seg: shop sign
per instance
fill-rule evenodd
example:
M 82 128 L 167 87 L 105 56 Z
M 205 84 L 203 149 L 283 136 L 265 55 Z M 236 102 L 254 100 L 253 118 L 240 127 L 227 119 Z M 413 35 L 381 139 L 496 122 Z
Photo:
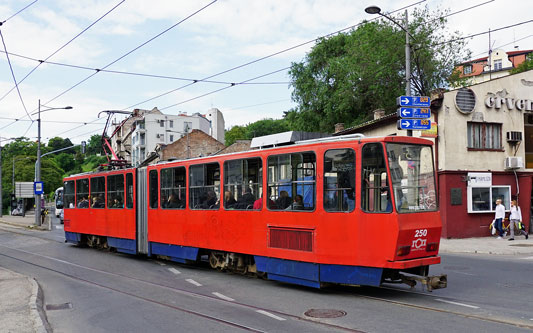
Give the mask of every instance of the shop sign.
M 467 175 L 468 182 L 468 186 L 471 187 L 481 187 L 492 186 L 492 173 L 477 173 L 469 172 Z
M 507 97 L 508 95 L 507 91 L 504 88 L 504 90 L 496 93 L 496 94 L 488 92 L 485 101 L 485 107 L 498 110 L 505 106 L 506 106 L 508 110 L 512 110 L 516 108 L 516 110 L 521 111 L 533 111 L 533 100 Z

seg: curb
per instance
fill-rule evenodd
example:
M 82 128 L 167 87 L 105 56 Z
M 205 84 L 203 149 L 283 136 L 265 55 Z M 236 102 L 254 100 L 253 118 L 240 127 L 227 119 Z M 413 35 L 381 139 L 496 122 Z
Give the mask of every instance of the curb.
M 30 315 L 32 319 L 35 332 L 40 333 L 47 333 L 48 331 L 44 322 L 45 319 L 43 317 L 46 315 L 41 316 L 42 310 L 42 291 L 39 285 L 34 278 L 28 278 L 32 286 L 32 294 L 29 301 Z

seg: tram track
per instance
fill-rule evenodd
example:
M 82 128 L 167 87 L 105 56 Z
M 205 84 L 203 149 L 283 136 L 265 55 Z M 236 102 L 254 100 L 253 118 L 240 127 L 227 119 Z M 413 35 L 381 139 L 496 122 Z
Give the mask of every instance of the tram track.
M 154 287 L 163 288 L 170 291 L 184 295 L 200 298 L 219 303 L 222 303 L 261 313 L 270 313 L 279 316 L 290 318 L 294 320 L 320 326 L 326 329 L 336 330 L 350 332 L 362 332 L 364 331 L 320 321 L 316 319 L 307 318 L 273 309 L 255 306 L 239 302 L 226 300 L 211 295 L 156 283 L 142 279 L 80 265 L 63 260 L 26 251 L 2 245 L 0 245 L 2 247 L 28 255 L 31 255 L 88 270 L 99 273 L 146 284 Z M 178 306 L 139 295 L 114 287 L 90 280 L 85 278 L 24 259 L 18 258 L 4 253 L 0 253 L 1 256 L 55 273 L 71 279 L 125 295 L 151 303 L 196 316 L 230 326 L 252 332 L 264 332 L 263 330 L 251 327 L 197 311 Z
M 172 286 L 156 283 L 142 279 L 117 273 L 102 270 L 85 266 L 59 259 L 14 248 L 8 246 L 0 245 L 2 247 L 29 255 L 32 255 L 95 272 L 150 285 L 154 287 L 164 288 L 170 291 L 185 295 L 207 299 L 211 301 L 226 303 L 255 311 L 266 311 L 273 314 L 290 318 L 294 320 L 303 321 L 322 326 L 328 328 L 352 332 L 362 332 L 355 329 L 323 322 L 317 319 L 292 314 L 273 309 L 255 306 L 206 294 Z M 480 314 L 470 314 L 453 310 L 417 304 L 380 297 L 367 295 L 363 293 L 359 293 L 354 295 L 356 297 L 373 301 L 397 305 L 398 306 L 453 315 L 465 318 L 487 322 L 507 325 L 519 328 L 533 329 L 533 324 L 523 321 L 518 322 L 516 319 L 510 319 L 500 316 L 487 316 Z M 227 322 L 223 319 L 162 302 L 98 283 L 81 277 L 54 269 L 22 259 L 0 253 L 0 255 L 37 267 L 60 274 L 66 277 L 117 292 L 149 302 L 171 308 L 175 310 L 195 315 L 203 318 L 221 322 L 233 327 L 238 327 L 249 331 L 258 332 L 262 331 L 242 325 L 241 327 L 239 323 Z M 385 287 L 385 289 L 397 292 L 414 293 L 426 297 L 434 297 L 419 292 Z M 55 240 L 23 233 L 17 233 L 21 235 L 33 237 L 54 242 L 58 242 Z M 444 299 L 448 299 L 440 294 L 439 298 Z M 450 301 L 459 301 L 455 299 L 449 299 Z

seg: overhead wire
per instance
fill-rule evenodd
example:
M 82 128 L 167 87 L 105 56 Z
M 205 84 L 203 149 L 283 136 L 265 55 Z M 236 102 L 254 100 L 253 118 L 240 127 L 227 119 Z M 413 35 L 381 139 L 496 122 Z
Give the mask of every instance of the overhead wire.
M 101 69 L 105 69 L 110 66 L 147 44 L 157 38 L 174 28 L 185 21 L 199 13 L 207 8 L 216 2 L 218 0 L 214 0 L 197 10 L 191 14 L 187 16 L 175 24 L 153 37 L 136 47 L 111 62 Z M 99 69 L 92 74 L 78 82 L 66 90 L 57 95 L 53 98 L 43 104 L 48 104 L 80 85 L 84 82 L 88 80 L 97 74 L 102 70 Z M 10 125 L 14 124 L 14 122 L 0 128 L 0 130 L 4 129 Z
M 1 22 L 0 21 L 0 26 L 2 25 L 17 15 L 31 6 L 37 2 L 39 0 L 35 0 L 29 4 L 15 13 L 13 14 L 5 20 Z
M 9 51 L 9 55 L 12 56 L 17 57 L 36 62 L 65 67 L 72 68 L 80 69 L 105 73 L 126 75 L 153 78 L 174 80 L 187 81 L 197 83 L 202 82 L 202 83 L 225 84 L 230 84 L 233 82 L 223 81 L 207 80 L 187 78 L 174 76 L 151 74 L 134 72 L 124 71 L 120 71 L 103 69 L 99 69 L 86 66 L 77 65 L 41 60 L 37 59 L 10 52 Z M 285 84 L 289 82 L 259 82 L 257 83 L 248 83 L 251 84 L 261 84 L 266 85 Z M 5 51 L 0 50 L 1 53 L 5 53 Z
M 0 38 L 1 38 L 4 49 L 7 59 L 7 60 L 10 70 L 16 89 L 18 93 L 19 98 L 27 116 L 31 119 L 31 117 L 27 109 L 21 94 L 13 69 L 7 50 L 7 49 L 3 35 L 1 29 L 0 30 Z
M 71 43 L 80 36 L 97 23 L 117 8 L 127 0 L 122 0 L 112 8 L 103 15 L 89 25 L 75 36 L 52 53 L 43 60 L 37 60 L 39 63 L 25 76 L 19 81 L 14 84 L 17 86 L 21 83 L 27 78 L 42 64 L 55 55 Z M 14 87 L 6 93 L 0 98 L 0 102 L 13 91 Z

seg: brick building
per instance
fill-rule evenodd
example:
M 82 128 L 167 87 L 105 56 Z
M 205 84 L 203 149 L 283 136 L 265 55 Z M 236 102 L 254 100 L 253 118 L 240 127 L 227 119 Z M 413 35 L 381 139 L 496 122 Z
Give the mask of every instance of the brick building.
M 187 135 L 185 135 L 179 139 L 167 145 L 160 145 L 159 154 L 160 160 L 185 159 L 213 155 L 225 148 L 225 145 L 208 134 L 198 129 L 194 129 Z

